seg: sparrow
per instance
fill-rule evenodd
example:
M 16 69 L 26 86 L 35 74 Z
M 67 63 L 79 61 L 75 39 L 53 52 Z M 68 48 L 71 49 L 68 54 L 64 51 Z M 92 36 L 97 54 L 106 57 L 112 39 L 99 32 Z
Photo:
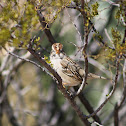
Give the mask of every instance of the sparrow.
M 71 86 L 69 87 L 80 85 L 82 83 L 85 73 L 84 69 L 83 69 L 74 61 L 64 53 L 63 49 L 63 45 L 60 43 L 55 43 L 52 45 L 52 49 L 50 55 L 50 60 L 54 70 L 58 73 L 62 80 L 63 87 L 64 86 Z M 96 75 L 92 73 L 88 73 L 88 75 L 87 79 L 107 79 L 101 76 Z

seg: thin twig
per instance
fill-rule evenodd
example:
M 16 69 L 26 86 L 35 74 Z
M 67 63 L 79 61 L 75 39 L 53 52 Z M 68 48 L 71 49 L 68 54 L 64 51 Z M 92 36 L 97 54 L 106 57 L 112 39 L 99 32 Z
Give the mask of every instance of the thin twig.
M 123 78 L 124 82 L 122 83 L 124 83 L 123 88 L 123 92 L 122 97 L 120 101 L 120 103 L 119 101 L 117 105 L 118 107 L 118 111 L 122 108 L 124 103 L 125 103 L 126 95 L 126 61 L 125 59 L 124 63 L 123 67 L 124 65 L 123 70 Z M 104 124 L 106 122 L 111 118 L 112 118 L 114 114 L 114 109 L 103 121 L 102 123 Z
M 47 73 L 49 75 L 54 79 L 54 76 L 50 74 L 47 70 L 40 65 L 33 61 L 19 56 L 9 51 L 5 48 L 4 48 L 8 53 L 9 54 L 17 58 L 27 62 L 31 63 L 39 68 L 43 71 Z M 11 72 L 12 72 L 12 71 L 11 70 Z
M 104 126 L 95 121 L 94 122 L 93 120 L 92 125 L 93 123 L 99 126 Z
M 88 44 L 88 28 L 89 27 L 85 26 L 86 22 L 86 12 L 84 10 L 85 1 L 83 0 L 81 0 L 82 10 L 81 12 L 83 16 L 84 22 L 84 28 L 85 36 L 84 34 L 85 38 L 85 43 L 83 48 L 83 52 L 85 63 L 85 72 L 83 80 L 81 85 L 76 94 L 76 96 L 83 90 L 87 82 L 88 72 L 88 59 L 86 51 Z
M 107 37 L 112 44 L 113 45 L 113 49 L 114 47 L 115 49 L 114 44 L 109 35 L 106 28 L 104 29 L 106 30 L 104 30 Z
M 85 81 L 84 77 L 81 85 L 75 95 L 76 96 L 78 96 L 80 93 L 84 88 L 86 84 Z
M 120 109 L 126 98 L 126 58 L 124 62 L 123 73 L 123 95 L 121 99 L 120 103 L 118 103 L 118 105 L 119 109 Z
M 75 9 L 77 9 L 77 6 L 66 6 L 66 8 Z
M 93 116 L 98 113 L 107 102 L 111 97 L 114 93 L 115 91 L 118 79 L 119 71 L 119 66 L 120 62 L 118 58 L 117 57 L 116 66 L 116 72 L 115 79 L 113 83 L 115 83 L 113 85 L 113 89 L 112 90 L 109 94 L 106 99 L 94 112 L 88 116 L 86 117 L 89 118 Z
M 77 6 L 75 7 L 76 6 L 72 7 L 71 6 L 69 7 L 66 8 L 71 8 L 76 9 L 80 12 L 81 12 L 82 15 L 84 15 L 84 12 L 83 8 L 84 6 L 82 4 L 81 8 Z M 90 20 L 86 17 L 85 21 L 86 20 L 88 19 L 89 23 L 90 24 L 92 29 L 93 29 L 96 34 L 98 34 L 98 32 L 95 27 L 91 20 Z M 116 49 L 112 47 L 107 45 L 103 40 L 100 40 L 100 42 L 104 45 L 102 46 L 108 47 L 113 50 L 114 50 Z M 81 3 L 84 4 L 84 2 L 85 1 L 81 0 Z M 114 6 L 114 3 L 113 4 Z M 117 3 L 117 5 L 118 5 L 118 4 Z M 86 25 L 86 22 L 85 23 Z
M 94 59 L 89 57 L 88 60 L 90 64 L 96 67 L 105 74 L 106 74 L 107 78 L 109 77 L 110 79 L 111 75 L 111 72 L 105 68 L 105 66 L 101 64 L 101 63 L 96 60 L 94 60 Z
M 116 6 L 120 7 L 120 4 L 116 4 L 116 3 L 110 0 L 107 0 L 105 1 L 114 6 Z
M 123 43 L 126 43 L 126 17 L 125 19 L 126 15 L 126 7 L 124 7 L 124 9 L 125 17 L 122 16 L 123 19 L 124 17 L 124 21 L 122 20 L 123 23 L 125 27 L 124 38 L 123 39 Z M 124 6 L 125 6 L 125 5 L 124 4 Z
M 81 43 L 83 43 L 82 39 L 81 34 L 78 29 L 76 25 L 72 20 L 72 18 L 70 16 L 69 12 L 67 10 L 68 15 L 70 19 L 70 20 L 74 26 L 79 36 Z
M 1 64 L 0 71 L 1 73 L 3 71 L 6 66 L 7 62 L 9 58 L 9 55 L 6 55 L 3 60 Z

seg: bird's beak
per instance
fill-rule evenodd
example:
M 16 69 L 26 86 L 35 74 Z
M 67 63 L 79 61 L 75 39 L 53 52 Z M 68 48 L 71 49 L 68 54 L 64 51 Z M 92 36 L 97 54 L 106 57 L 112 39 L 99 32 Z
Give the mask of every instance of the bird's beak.
M 61 52 L 58 50 L 57 49 L 56 54 L 59 54 Z

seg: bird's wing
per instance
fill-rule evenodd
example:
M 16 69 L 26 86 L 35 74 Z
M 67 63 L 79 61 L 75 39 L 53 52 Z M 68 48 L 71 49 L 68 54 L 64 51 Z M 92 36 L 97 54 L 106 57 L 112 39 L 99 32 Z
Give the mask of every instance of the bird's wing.
M 63 69 L 62 72 L 68 76 L 73 77 L 73 79 L 79 80 L 82 81 L 82 77 L 79 72 L 81 70 L 79 69 L 83 69 L 77 64 L 75 64 L 77 63 L 73 61 L 73 60 L 66 56 L 66 57 L 62 59 L 60 63 L 61 63 Z

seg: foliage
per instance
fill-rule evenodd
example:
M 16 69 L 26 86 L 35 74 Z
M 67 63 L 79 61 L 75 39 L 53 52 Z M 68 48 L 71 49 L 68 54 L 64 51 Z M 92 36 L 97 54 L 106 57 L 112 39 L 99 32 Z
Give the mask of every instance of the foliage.
M 0 44 L 4 45 L 2 44 L 8 43 L 13 46 L 18 47 L 26 48 L 29 41 L 32 35 L 32 31 L 36 29 L 36 25 L 38 24 L 38 19 L 36 11 L 34 5 L 30 2 L 18 3 L 14 1 L 9 2 L 2 6 L 2 12 L 0 16 L 0 20 L 1 28 L 0 26 L 1 31 L 0 32 L 1 35 Z
M 71 0 L 49 0 L 51 1 L 46 0 L 42 0 L 41 2 L 40 0 L 40 6 L 42 6 L 41 10 L 42 9 L 45 9 L 45 13 L 44 16 L 47 23 L 50 24 L 54 22 L 59 16 L 60 19 L 60 14 L 65 7 L 66 9 L 66 6 L 69 6 L 71 2 Z

